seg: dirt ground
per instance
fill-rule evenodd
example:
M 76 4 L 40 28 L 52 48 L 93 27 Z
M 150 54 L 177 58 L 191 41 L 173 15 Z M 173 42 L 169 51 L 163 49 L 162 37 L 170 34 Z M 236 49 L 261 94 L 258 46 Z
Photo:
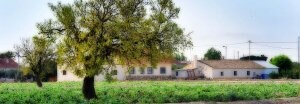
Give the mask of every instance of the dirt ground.
M 226 102 L 197 102 L 181 103 L 173 103 L 176 104 L 300 104 L 300 98 L 298 97 L 295 97 L 291 98 L 287 98 L 271 99 L 266 100 L 250 101 L 242 101 Z

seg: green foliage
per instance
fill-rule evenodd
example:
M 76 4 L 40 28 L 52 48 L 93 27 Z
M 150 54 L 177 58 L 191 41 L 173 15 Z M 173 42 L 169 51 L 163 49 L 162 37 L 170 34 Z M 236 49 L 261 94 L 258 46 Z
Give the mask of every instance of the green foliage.
M 205 54 L 204 56 L 206 60 L 220 60 L 222 56 L 221 53 L 221 51 L 217 50 L 214 48 L 210 48 Z
M 281 73 L 281 75 L 285 76 L 287 75 L 283 75 L 288 73 L 289 72 L 286 72 L 292 69 L 292 62 L 290 58 L 288 56 L 284 55 L 279 55 L 277 56 L 273 56 L 275 57 L 271 58 L 270 63 L 277 66 L 278 68 L 279 66 L 279 73 Z
M 45 83 L 45 87 L 41 88 L 36 87 L 33 83 L 4 83 L 0 85 L 0 89 L 6 89 L 4 90 L 0 90 L 0 104 L 22 104 L 26 103 L 35 104 L 39 103 L 40 104 L 48 103 L 53 104 L 79 104 L 98 104 L 102 103 L 117 104 L 140 103 L 176 103 L 185 102 L 208 101 L 222 101 L 253 100 L 280 98 L 297 97 L 300 93 L 300 85 L 296 83 L 289 83 L 285 82 L 281 83 L 269 82 L 247 83 L 238 83 L 216 82 L 185 82 L 163 81 L 148 81 L 142 82 L 136 81 L 138 82 L 116 82 L 112 83 L 98 82 L 95 85 L 97 94 L 99 95 L 98 99 L 94 99 L 89 101 L 84 99 L 81 95 L 81 82 L 75 82 Z
M 13 52 L 11 51 L 6 51 L 8 52 L 0 53 L 0 58 L 9 58 L 9 59 L 14 57 L 15 56 Z
M 175 53 L 175 55 L 174 56 L 176 61 L 186 61 L 187 58 L 186 57 L 183 53 Z
M 268 57 L 267 57 L 263 55 L 259 56 L 254 56 L 253 55 L 249 56 L 241 57 L 240 60 L 250 60 L 248 59 L 253 60 L 258 60 L 267 61 Z
M 172 57 L 171 55 L 192 45 L 189 36 L 184 34 L 183 29 L 176 24 L 174 20 L 178 18 L 179 8 L 170 0 L 155 0 L 151 1 L 145 0 L 132 0 L 124 1 L 120 0 L 114 1 L 97 0 L 85 1 L 77 0 L 71 4 L 50 4 L 50 7 L 54 13 L 56 21 L 51 20 L 41 23 L 40 30 L 41 32 L 46 33 L 59 39 L 58 52 L 58 56 L 59 64 L 69 68 L 75 74 L 80 77 L 93 76 L 104 72 L 107 68 L 112 67 L 116 64 L 120 64 L 128 66 L 132 66 L 143 61 L 151 62 L 149 63 L 154 66 L 160 61 L 167 58 Z M 104 67 L 103 65 L 107 65 L 109 67 Z M 145 9 L 149 7 L 152 9 Z
M 56 67 L 56 64 L 52 64 L 55 59 L 53 39 L 46 37 L 46 35 L 41 34 L 39 35 L 34 35 L 36 36 L 32 37 L 32 40 L 28 39 L 22 40 L 22 43 L 18 45 L 15 47 L 17 52 L 22 56 L 24 56 L 23 59 L 23 68 L 28 69 L 23 72 L 26 74 L 32 73 L 38 83 L 39 86 L 42 86 L 41 82 L 42 78 L 43 75 L 44 77 L 46 72 L 47 74 L 47 71 L 52 70 L 53 67 Z
M 270 78 L 272 79 L 276 79 L 280 78 L 280 77 L 279 73 L 273 72 L 272 71 L 269 75 Z
M 181 64 L 172 64 L 172 70 L 180 69 L 184 68 L 185 65 Z
M 179 9 L 171 0 L 118 0 L 114 1 L 102 0 L 76 0 L 72 3 L 68 4 L 57 3 L 59 4 L 49 4 L 49 6 L 54 13 L 55 17 L 55 21 L 51 20 L 39 24 L 38 27 L 41 33 L 45 33 L 50 37 L 55 37 L 58 41 L 58 63 L 64 68 L 69 70 L 79 77 L 84 77 L 83 93 L 86 99 L 91 99 L 96 98 L 96 96 L 93 85 L 94 81 L 89 81 L 96 75 L 101 73 L 105 75 L 108 80 L 112 79 L 111 74 L 103 73 L 118 64 L 130 67 L 143 62 L 149 62 L 153 67 L 159 62 L 171 58 L 173 54 L 186 48 L 192 46 L 189 35 L 185 35 L 183 29 L 178 26 L 174 19 L 178 19 Z

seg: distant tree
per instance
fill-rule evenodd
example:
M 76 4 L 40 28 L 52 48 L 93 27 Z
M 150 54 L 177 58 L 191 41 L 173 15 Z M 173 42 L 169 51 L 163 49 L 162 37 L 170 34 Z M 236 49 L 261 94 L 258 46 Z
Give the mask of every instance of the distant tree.
M 277 55 L 279 56 L 274 56 L 274 57 L 270 59 L 270 63 L 278 67 L 279 67 L 279 72 L 282 73 L 287 73 L 288 70 L 289 72 L 292 68 L 292 62 L 290 58 L 288 56 L 284 55 Z
M 0 58 L 13 58 L 14 57 L 14 53 L 11 51 L 6 51 L 8 52 L 0 53 Z
M 49 67 L 49 60 L 54 60 L 55 56 L 54 52 L 54 48 L 52 44 L 52 39 L 48 39 L 46 36 L 42 35 L 37 35 L 32 38 L 32 41 L 29 39 L 22 40 L 22 44 L 18 45 L 15 47 L 17 52 L 19 52 L 22 57 L 23 55 L 23 59 L 24 65 L 27 69 L 28 67 L 28 72 L 29 74 L 31 71 L 38 86 L 39 87 L 43 87 L 41 79 L 42 80 L 41 76 Z
M 175 55 L 174 56 L 176 61 L 186 61 L 187 58 L 186 57 L 183 53 L 175 53 Z
M 48 65 L 45 65 L 44 71 L 42 71 L 40 75 L 40 79 L 43 81 L 50 81 L 48 80 L 52 77 L 56 77 L 57 75 L 57 65 L 56 60 L 52 60 L 53 59 L 49 60 L 45 60 L 45 63 Z M 27 76 L 29 77 L 33 76 L 33 73 L 29 67 L 25 65 L 22 65 L 21 69 L 22 69 L 23 76 Z
M 56 5 L 50 4 L 50 7 L 54 13 L 56 21 L 46 21 L 45 23 L 41 23 L 40 27 L 43 33 L 48 33 L 50 37 L 54 34 L 59 34 L 61 40 L 58 46 L 58 63 L 65 66 L 76 75 L 83 78 L 83 82 L 82 91 L 85 98 L 90 99 L 97 98 L 94 85 L 94 76 L 101 73 L 104 74 L 109 68 L 113 68 L 118 63 L 130 67 L 142 61 L 148 61 L 153 66 L 164 59 L 172 57 L 171 55 L 192 45 L 189 36 L 184 34 L 183 29 L 178 26 L 174 19 L 178 18 L 179 8 L 170 0 L 123 0 L 119 1 L 107 0 L 76 0 L 71 4 L 65 4 L 59 3 Z M 147 9 L 148 6 L 151 9 Z
M 257 56 L 252 56 L 254 55 L 250 56 L 241 57 L 240 60 L 250 60 L 248 59 L 252 60 L 256 60 L 267 61 L 268 57 L 264 56 L 265 55 Z
M 221 58 L 221 51 L 215 49 L 215 48 L 211 48 L 205 53 L 204 58 L 207 60 L 220 60 Z

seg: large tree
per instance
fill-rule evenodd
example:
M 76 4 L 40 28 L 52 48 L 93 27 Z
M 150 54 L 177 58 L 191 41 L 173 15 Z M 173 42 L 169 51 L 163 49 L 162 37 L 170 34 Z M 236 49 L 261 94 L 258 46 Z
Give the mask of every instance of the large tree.
M 279 56 L 274 56 L 274 57 L 270 59 L 270 63 L 277 66 L 278 68 L 279 66 L 279 72 L 285 72 L 292 69 L 292 62 L 290 58 L 288 56 L 284 55 L 277 55 Z
M 59 34 L 58 39 L 60 42 L 58 48 L 58 54 L 59 64 L 67 68 L 79 77 L 83 77 L 83 94 L 86 99 L 92 99 L 97 97 L 95 92 L 94 83 L 94 77 L 95 75 L 107 73 L 109 68 L 114 68 L 116 63 L 130 67 L 142 61 L 148 61 L 151 65 L 155 66 L 158 62 L 170 57 L 175 53 L 192 45 L 188 34 L 184 34 L 183 29 L 178 26 L 174 21 L 174 19 L 178 18 L 179 8 L 175 6 L 172 0 L 155 0 L 151 1 L 147 0 L 95 0 L 81 1 L 77 0 L 72 4 L 49 4 L 55 15 L 56 20 L 50 20 L 43 23 L 41 30 L 42 33 L 47 33 L 50 38 L 55 34 Z
M 15 48 L 18 53 L 23 57 L 23 63 L 25 64 L 22 66 L 27 68 L 30 73 L 31 71 L 38 86 L 38 87 L 42 87 L 42 81 L 41 74 L 48 70 L 52 66 L 49 66 L 51 62 L 55 60 L 54 48 L 52 39 L 48 38 L 44 35 L 37 35 L 30 39 L 24 39 L 21 44 L 16 46 Z
M 221 51 L 215 49 L 215 48 L 211 48 L 205 53 L 204 58 L 207 60 L 220 60 L 221 58 Z

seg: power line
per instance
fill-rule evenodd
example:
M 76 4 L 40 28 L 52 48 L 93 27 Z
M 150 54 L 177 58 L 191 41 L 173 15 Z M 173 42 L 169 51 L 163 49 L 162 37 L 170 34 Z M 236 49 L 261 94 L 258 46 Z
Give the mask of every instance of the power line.
M 296 44 L 298 42 L 252 42 L 255 43 L 268 43 L 272 44 L 275 43 L 273 44 L 282 43 L 291 43 Z
M 225 44 L 226 45 L 236 45 L 245 44 L 249 42 L 243 42 L 241 43 L 237 43 Z
M 292 48 L 280 47 L 270 46 L 268 45 L 256 44 L 257 45 L 268 47 L 272 48 L 281 49 L 298 49 L 296 48 Z

